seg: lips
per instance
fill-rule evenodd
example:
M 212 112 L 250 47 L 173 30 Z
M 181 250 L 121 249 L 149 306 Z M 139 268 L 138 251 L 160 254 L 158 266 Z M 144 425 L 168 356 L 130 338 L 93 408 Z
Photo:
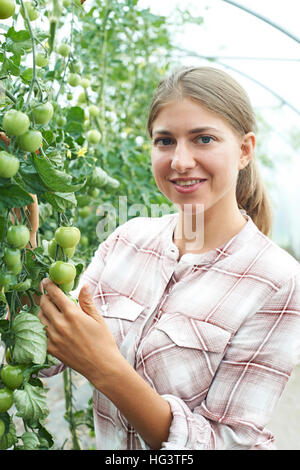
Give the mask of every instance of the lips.
M 199 183 L 204 181 L 207 179 L 201 178 L 196 178 L 192 179 L 181 179 L 171 180 L 172 183 L 182 186 L 186 186 Z
M 187 179 L 182 179 L 170 180 L 174 186 L 176 191 L 180 193 L 190 193 L 195 191 L 204 184 L 208 180 L 204 179 L 191 179 L 185 178 Z M 187 184 L 182 184 L 184 182 Z M 190 182 L 190 184 L 186 183 Z

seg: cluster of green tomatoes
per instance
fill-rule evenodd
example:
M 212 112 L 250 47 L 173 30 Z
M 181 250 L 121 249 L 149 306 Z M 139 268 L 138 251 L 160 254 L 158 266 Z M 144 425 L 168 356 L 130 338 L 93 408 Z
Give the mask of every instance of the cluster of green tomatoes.
M 9 143 L 11 138 L 16 138 L 16 141 L 19 148 L 26 152 L 37 152 L 42 145 L 42 133 L 38 130 L 34 129 L 30 129 L 30 120 L 27 114 L 19 110 L 11 109 L 4 114 L 2 122 L 2 127 L 6 135 L 9 136 L 8 141 Z M 1 150 L 0 153 L 0 177 L 5 178 L 11 178 L 18 172 L 20 163 L 18 158 L 5 150 Z M 53 106 L 49 101 L 47 102 L 38 104 L 32 108 L 32 115 L 35 124 L 42 125 L 48 124 L 53 115 Z
M 31 282 L 30 278 L 17 283 L 16 276 L 22 272 L 21 250 L 25 248 L 29 242 L 30 238 L 30 233 L 28 227 L 20 224 L 18 225 L 11 225 L 7 231 L 7 238 L 6 238 L 8 246 L 4 247 L 4 254 L 3 258 L 4 264 L 0 272 L 0 289 L 6 292 L 11 290 L 20 291 L 20 292 L 28 290 L 31 286 Z
M 77 244 L 79 243 L 81 234 L 78 228 L 71 226 L 62 226 L 57 228 L 54 238 L 48 243 L 48 254 L 54 260 L 49 267 L 49 278 L 63 290 L 67 295 L 73 288 L 76 275 L 76 269 L 75 265 L 68 261 L 74 255 Z M 1 271 L 0 276 L 0 287 L 5 291 L 11 290 L 24 291 L 30 289 L 31 283 L 30 278 L 16 284 L 11 285 L 12 276 L 22 271 L 21 250 L 25 248 L 29 242 L 30 237 L 30 233 L 28 229 L 25 225 L 11 225 L 7 231 L 7 245 L 4 250 L 4 258 L 5 270 Z M 4 385 L 0 390 L 0 414 L 7 411 L 13 406 L 13 390 L 21 387 L 24 380 L 24 371 L 27 366 L 26 364 L 10 364 L 11 360 L 8 350 L 6 356 L 7 363 L 1 369 L 1 379 Z M 5 431 L 5 422 L 0 418 L 0 440 Z
M 69 293 L 73 288 L 76 275 L 76 269 L 74 265 L 68 261 L 74 255 L 76 247 L 80 240 L 81 233 L 77 227 L 69 226 L 61 226 L 55 230 L 54 238 L 48 243 L 48 253 L 51 258 L 55 260 L 50 266 L 49 271 L 49 278 L 62 289 L 65 293 Z

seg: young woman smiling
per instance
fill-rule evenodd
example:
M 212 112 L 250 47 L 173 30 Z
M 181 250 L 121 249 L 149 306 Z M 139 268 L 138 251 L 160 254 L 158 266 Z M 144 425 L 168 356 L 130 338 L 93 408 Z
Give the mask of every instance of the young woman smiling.
M 275 449 L 274 436 L 266 428 L 278 400 L 300 355 L 300 271 L 298 262 L 268 237 L 271 227 L 271 211 L 255 159 L 255 117 L 247 95 L 237 82 L 221 70 L 207 67 L 184 67 L 162 80 L 156 91 L 150 108 L 148 130 L 153 142 L 152 167 L 156 183 L 161 192 L 178 207 L 178 213 L 155 218 L 136 217 L 118 227 L 98 248 L 77 289 L 79 305 L 75 305 L 50 280 L 45 280 L 46 293 L 41 297 L 39 317 L 46 327 L 49 352 L 61 361 L 60 365 L 44 372 L 44 376 L 55 374 L 68 365 L 82 374 L 94 385 L 94 419 L 98 449 L 177 449 L 190 450 Z M 201 224 L 192 238 L 186 229 L 187 225 L 197 226 L 199 217 Z

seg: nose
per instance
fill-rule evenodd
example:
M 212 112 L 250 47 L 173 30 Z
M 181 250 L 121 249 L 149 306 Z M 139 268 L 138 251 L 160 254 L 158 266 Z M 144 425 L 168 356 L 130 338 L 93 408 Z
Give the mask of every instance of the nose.
M 194 168 L 197 164 L 193 155 L 192 151 L 183 143 L 181 144 L 177 143 L 171 164 L 171 168 L 179 173 L 183 173 L 190 169 Z

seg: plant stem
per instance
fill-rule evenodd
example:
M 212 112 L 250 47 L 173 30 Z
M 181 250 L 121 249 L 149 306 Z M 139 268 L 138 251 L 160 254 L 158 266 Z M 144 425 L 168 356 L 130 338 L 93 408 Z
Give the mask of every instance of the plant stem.
M 72 386 L 73 388 L 72 379 L 72 371 L 69 367 L 63 371 L 63 377 L 64 389 L 65 399 L 66 417 L 69 423 L 69 428 L 72 438 L 73 450 L 82 450 L 77 436 L 76 429 L 76 425 L 73 416 L 73 393 Z
M 35 40 L 31 26 L 27 10 L 26 9 L 23 0 L 20 0 L 21 6 L 23 9 L 27 26 L 30 34 L 32 46 L 33 69 L 33 73 L 27 98 L 24 108 L 26 109 L 29 104 L 31 97 L 31 96 L 33 89 L 34 84 L 37 79 L 36 78 L 36 57 L 35 44 Z
M 0 86 L 0 92 L 5 94 L 9 99 L 15 103 L 16 103 L 17 100 L 14 97 L 9 91 L 2 86 Z
M 106 146 L 106 138 L 105 115 L 106 108 L 105 95 L 106 76 L 107 62 L 107 23 L 109 14 L 111 10 L 110 4 L 109 0 L 106 0 L 105 9 L 105 14 L 103 22 L 103 40 L 100 61 L 101 66 L 100 71 L 102 78 L 100 94 L 100 124 L 102 135 L 104 146 Z

